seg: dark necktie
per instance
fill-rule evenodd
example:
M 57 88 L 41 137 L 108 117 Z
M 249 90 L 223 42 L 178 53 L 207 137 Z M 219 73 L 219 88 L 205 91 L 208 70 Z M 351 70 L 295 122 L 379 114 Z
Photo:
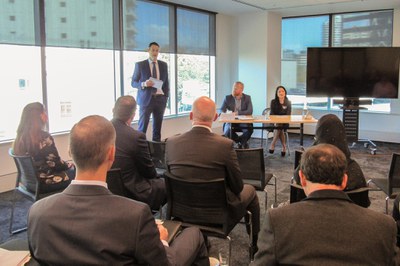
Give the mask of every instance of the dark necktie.
M 153 66 L 152 67 L 152 77 L 157 79 L 157 78 L 156 63 L 154 62 L 152 62 Z

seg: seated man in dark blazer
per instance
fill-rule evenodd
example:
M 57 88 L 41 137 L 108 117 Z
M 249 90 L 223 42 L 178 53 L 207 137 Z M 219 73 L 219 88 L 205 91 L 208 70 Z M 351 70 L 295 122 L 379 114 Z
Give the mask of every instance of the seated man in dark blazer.
M 244 88 L 244 84 L 240 81 L 236 81 L 233 85 L 232 90 L 232 94 L 226 96 L 223 103 L 221 108 L 221 112 L 225 112 L 230 111 L 238 115 L 252 115 L 253 111 L 251 96 L 247 95 L 243 93 Z M 253 124 L 249 123 L 238 124 L 238 128 L 232 129 L 231 131 L 231 123 L 225 123 L 223 127 L 224 133 L 225 136 L 230 138 L 238 143 L 239 148 L 249 148 L 248 141 L 250 139 L 253 132 Z M 243 134 L 239 137 L 236 132 L 242 132 Z M 242 129 L 239 127 L 248 127 Z
M 225 178 L 227 185 L 228 206 L 230 213 L 231 226 L 236 225 L 248 210 L 253 213 L 253 251 L 257 251 L 257 245 L 258 233 L 260 229 L 260 212 L 259 201 L 254 187 L 243 183 L 239 164 L 237 158 L 236 152 L 233 147 L 233 141 L 220 135 L 216 134 L 211 131 L 212 122 L 218 117 L 215 104 L 210 98 L 203 96 L 194 101 L 192 110 L 190 114 L 190 118 L 194 127 L 189 131 L 180 135 L 168 138 L 166 145 L 166 161 L 170 172 L 177 177 L 188 180 L 214 180 L 220 178 Z
M 149 208 L 146 204 L 112 194 L 107 188 L 106 179 L 106 174 L 113 163 L 115 152 L 115 131 L 111 123 L 101 116 L 88 116 L 77 123 L 70 132 L 70 151 L 77 169 L 76 179 L 61 193 L 47 197 L 34 203 L 30 210 L 28 220 L 28 236 L 29 248 L 34 259 L 42 265 L 193 265 L 209 265 L 209 260 L 202 235 L 197 228 L 189 228 L 182 231 L 169 247 L 166 242 L 168 233 L 162 225 L 157 226 Z
M 284 207 L 268 210 L 260 237 L 259 250 L 252 265 L 398 265 L 398 249 L 396 245 L 396 225 L 392 217 L 355 205 L 342 190 L 346 187 L 347 180 L 346 167 L 347 163 L 346 158 L 342 151 L 330 144 L 319 144 L 310 148 L 302 155 L 299 172 L 302 185 L 307 196 L 304 200 Z
M 120 168 L 122 173 L 122 179 L 125 187 L 128 193 L 128 197 L 148 204 L 152 210 L 157 210 L 166 203 L 166 189 L 164 179 L 158 177 L 154 164 L 151 158 L 145 134 L 143 132 L 136 130 L 131 127 L 131 123 L 134 118 L 137 105 L 133 96 L 123 96 L 118 98 L 113 109 L 113 116 L 112 123 L 116 131 L 116 151 L 115 160 L 112 168 Z

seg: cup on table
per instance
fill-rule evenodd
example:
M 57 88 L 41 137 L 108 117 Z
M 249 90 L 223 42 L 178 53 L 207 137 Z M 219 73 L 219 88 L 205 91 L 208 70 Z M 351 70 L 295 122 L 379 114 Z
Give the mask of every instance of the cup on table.
M 219 252 L 219 266 L 228 266 L 229 264 L 229 254 L 227 250 L 225 249 L 220 249 Z

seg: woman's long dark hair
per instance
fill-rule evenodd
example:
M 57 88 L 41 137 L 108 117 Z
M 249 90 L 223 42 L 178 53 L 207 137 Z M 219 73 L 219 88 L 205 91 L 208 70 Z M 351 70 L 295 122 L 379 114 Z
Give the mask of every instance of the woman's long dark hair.
M 285 104 L 288 100 L 287 95 L 287 91 L 284 86 L 280 86 L 282 85 L 278 86 L 276 89 L 275 96 L 275 101 L 279 103 L 278 91 L 281 87 L 285 92 Z
M 13 150 L 14 154 L 19 155 L 23 155 L 28 154 L 34 157 L 34 151 L 38 150 L 38 146 L 40 142 L 42 130 L 43 130 L 45 125 L 41 117 L 41 116 L 45 111 L 44 107 L 40 102 L 35 102 L 29 104 L 25 106 L 22 112 L 21 119 L 17 131 L 17 135 L 15 140 L 13 144 Z

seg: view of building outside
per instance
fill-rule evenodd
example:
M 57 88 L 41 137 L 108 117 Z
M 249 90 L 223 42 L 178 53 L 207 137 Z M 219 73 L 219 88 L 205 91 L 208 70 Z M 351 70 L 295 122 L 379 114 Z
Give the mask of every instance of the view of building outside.
M 392 46 L 392 32 L 393 12 L 389 10 L 385 11 L 363 12 L 318 16 L 306 17 L 288 18 L 282 20 L 282 63 L 281 67 L 282 79 L 282 83 L 288 91 L 288 96 L 291 100 L 293 105 L 300 107 L 307 105 L 312 107 L 327 108 L 338 108 L 338 106 L 334 106 L 330 98 L 318 98 L 306 97 L 306 79 L 307 47 L 327 47 L 330 45 L 336 47 L 347 47 Z M 390 99 L 373 99 L 373 103 L 369 110 L 390 112 Z M 332 28 L 328 28 L 331 23 Z M 330 16 L 332 20 L 330 24 Z

